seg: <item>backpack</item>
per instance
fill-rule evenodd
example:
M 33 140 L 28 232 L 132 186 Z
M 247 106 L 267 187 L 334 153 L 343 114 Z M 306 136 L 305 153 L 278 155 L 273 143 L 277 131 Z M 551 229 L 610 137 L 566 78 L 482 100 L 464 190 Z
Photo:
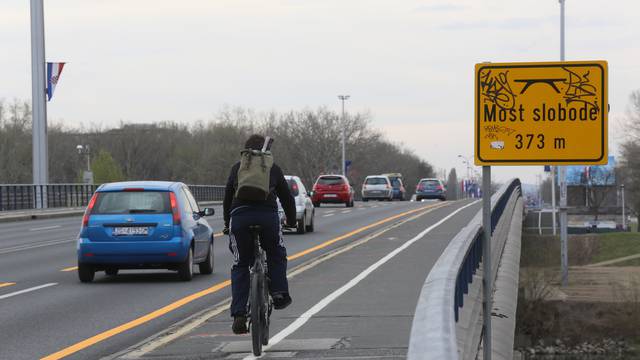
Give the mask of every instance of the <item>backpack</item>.
M 270 193 L 270 174 L 273 163 L 273 157 L 269 150 L 272 140 L 267 136 L 262 150 L 258 150 L 246 149 L 241 152 L 241 158 L 237 176 L 238 184 L 235 197 L 242 200 L 257 201 L 265 201 L 268 197 Z

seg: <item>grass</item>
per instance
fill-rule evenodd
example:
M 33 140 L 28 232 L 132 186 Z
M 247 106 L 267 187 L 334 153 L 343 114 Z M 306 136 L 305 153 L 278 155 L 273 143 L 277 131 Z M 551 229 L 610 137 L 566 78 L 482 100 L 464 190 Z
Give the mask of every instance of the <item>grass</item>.
M 569 266 L 580 266 L 614 259 L 640 253 L 640 232 L 626 232 L 624 233 L 611 233 L 576 235 L 569 235 L 568 252 Z M 522 242 L 521 267 L 557 267 L 560 263 L 560 243 L 559 236 L 523 234 Z M 634 262 L 630 265 L 627 261 L 613 266 L 635 266 L 639 263 Z
M 626 232 L 624 233 L 614 233 L 598 234 L 598 250 L 592 259 L 592 262 L 599 262 L 636 254 L 640 254 L 640 233 L 634 232 Z

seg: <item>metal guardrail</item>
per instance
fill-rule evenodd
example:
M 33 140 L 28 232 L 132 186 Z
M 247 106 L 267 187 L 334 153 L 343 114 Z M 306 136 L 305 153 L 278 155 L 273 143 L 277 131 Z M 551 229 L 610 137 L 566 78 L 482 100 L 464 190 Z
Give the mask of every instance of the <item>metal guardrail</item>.
M 421 291 L 413 321 L 408 354 L 408 360 L 433 360 L 469 358 L 469 351 L 478 350 L 476 341 L 480 339 L 477 321 L 465 319 L 469 334 L 473 339 L 468 343 L 476 343 L 461 349 L 458 341 L 457 326 L 462 317 L 460 312 L 465 304 L 465 296 L 470 293 L 472 285 L 477 293 L 482 281 L 473 282 L 474 278 L 481 279 L 476 275 L 482 258 L 482 214 L 480 210 L 472 221 L 456 235 L 440 257 L 430 272 Z M 491 216 L 492 230 L 492 258 L 500 258 L 507 235 L 516 201 L 521 197 L 520 180 L 514 179 L 501 187 L 492 197 L 492 211 Z M 492 261 L 494 279 L 500 261 Z M 470 310 L 476 313 L 482 311 L 481 300 L 480 304 Z M 478 299 L 469 299 L 475 301 L 477 305 Z
M 37 209 L 42 207 L 53 208 L 83 207 L 87 205 L 92 195 L 100 185 L 82 184 L 48 184 L 44 185 L 22 184 L 0 184 L 0 211 L 23 210 Z M 216 185 L 188 185 L 197 201 L 219 201 L 223 200 L 224 194 L 224 186 Z

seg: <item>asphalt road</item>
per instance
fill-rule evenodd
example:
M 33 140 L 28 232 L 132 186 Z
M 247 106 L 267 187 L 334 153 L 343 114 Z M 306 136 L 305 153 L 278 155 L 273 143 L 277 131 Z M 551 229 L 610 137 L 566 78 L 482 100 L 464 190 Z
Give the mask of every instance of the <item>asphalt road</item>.
M 218 237 L 214 245 L 215 271 L 213 275 L 196 276 L 191 282 L 179 282 L 176 273 L 167 271 L 124 271 L 113 279 L 98 273 L 93 283 L 81 285 L 73 268 L 76 264 L 75 241 L 81 221 L 80 217 L 0 223 L 0 359 L 31 359 L 42 358 L 97 359 L 123 350 L 159 332 L 189 316 L 223 301 L 231 295 L 227 282 L 232 258 L 228 250 L 226 237 Z M 463 203 L 370 202 L 357 204 L 354 208 L 324 206 L 316 210 L 316 232 L 303 235 L 287 234 L 285 240 L 291 259 L 289 263 L 290 269 L 327 252 L 363 238 L 377 230 L 418 213 L 420 208 L 444 206 L 434 210 L 422 220 L 410 222 L 416 224 L 416 229 L 400 234 L 396 238 L 401 239 L 428 222 L 435 222 Z M 308 293 L 308 297 L 297 297 L 292 310 L 305 308 L 316 299 L 315 292 L 331 288 L 311 287 L 293 280 L 292 291 L 296 294 Z M 430 267 L 449 240 L 452 232 L 467 221 L 466 216 L 451 224 L 452 228 L 429 253 L 426 266 Z M 338 265 L 345 266 L 343 262 L 329 269 L 328 278 L 338 280 L 350 278 L 351 273 L 342 271 Z M 209 221 L 217 233 L 223 229 L 220 207 Z M 370 262 L 387 251 L 384 247 L 376 247 Z M 323 276 L 318 268 L 299 277 Z M 274 320 L 274 329 L 285 326 L 287 320 Z M 425 267 L 415 279 L 422 282 L 428 271 Z M 224 328 L 228 333 L 228 317 L 226 313 L 218 318 L 225 321 Z M 472 210 L 461 212 L 471 219 Z M 367 261 L 355 263 L 363 266 L 371 263 Z M 392 293 L 390 299 L 404 295 Z M 360 269 L 355 266 L 345 270 L 354 271 Z

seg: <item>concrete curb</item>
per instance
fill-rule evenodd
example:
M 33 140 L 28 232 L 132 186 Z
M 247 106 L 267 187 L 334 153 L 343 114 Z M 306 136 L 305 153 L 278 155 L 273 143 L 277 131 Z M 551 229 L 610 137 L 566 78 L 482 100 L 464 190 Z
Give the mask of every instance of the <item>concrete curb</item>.
M 32 211 L 28 211 L 23 212 L 21 211 L 11 214 L 14 211 L 4 214 L 0 212 L 0 223 L 8 222 L 29 221 L 27 220 L 46 219 L 79 216 L 84 214 L 85 208 L 75 208 L 71 209 L 48 210 Z M 208 202 L 201 202 L 198 204 L 202 206 L 217 205 L 221 205 L 223 201 L 210 201 Z
M 523 206 L 522 199 L 518 199 L 514 209 L 514 213 L 495 282 L 493 303 L 492 308 L 492 358 L 500 360 L 512 360 L 514 356 L 513 350 L 515 331 L 516 314 L 518 294 L 519 271 L 519 267 L 521 248 L 521 240 L 523 213 Z

